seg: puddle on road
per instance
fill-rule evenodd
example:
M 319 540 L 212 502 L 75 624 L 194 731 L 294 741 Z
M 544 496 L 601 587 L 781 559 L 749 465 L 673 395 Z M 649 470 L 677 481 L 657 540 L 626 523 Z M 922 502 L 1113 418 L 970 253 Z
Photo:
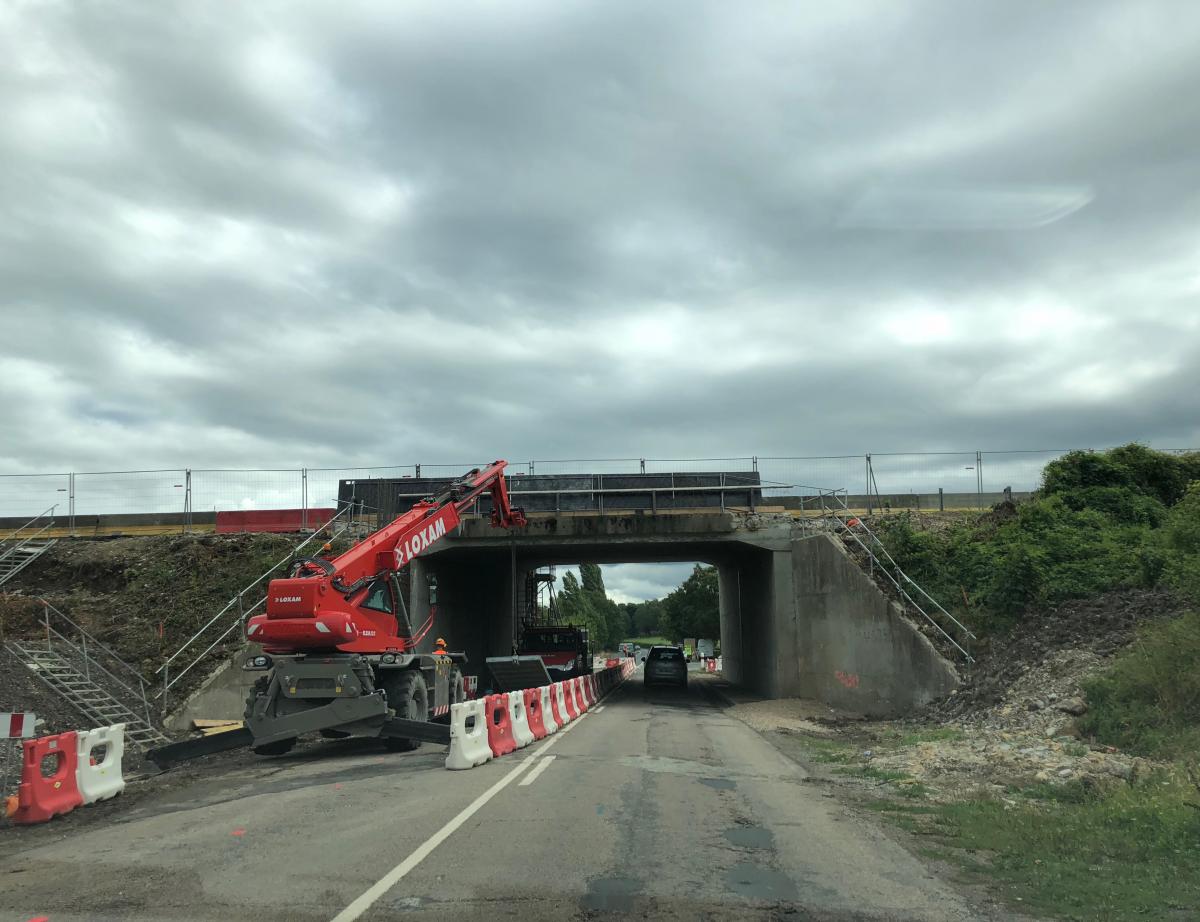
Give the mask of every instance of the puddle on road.
M 580 901 L 583 909 L 590 911 L 600 911 L 628 913 L 632 911 L 633 901 L 639 890 L 638 882 L 632 878 L 615 877 L 611 878 L 600 878 L 589 881 L 587 892 Z
M 708 777 L 698 779 L 700 783 L 717 790 L 733 790 L 736 786 L 736 782 L 723 778 L 715 778 Z
M 770 849 L 774 848 L 773 836 L 771 832 L 765 828 L 754 826 L 738 826 L 725 830 L 724 835 L 733 845 L 748 848 Z
M 725 882 L 727 887 L 739 896 L 769 901 L 794 901 L 798 899 L 798 892 L 793 882 L 784 873 L 748 862 L 742 862 L 725 871 Z

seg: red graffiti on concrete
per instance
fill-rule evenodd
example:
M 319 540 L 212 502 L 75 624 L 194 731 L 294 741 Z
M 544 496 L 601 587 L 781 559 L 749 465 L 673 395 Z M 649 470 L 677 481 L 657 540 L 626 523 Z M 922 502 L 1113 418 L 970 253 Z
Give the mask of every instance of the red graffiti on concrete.
M 840 671 L 835 671 L 835 676 L 842 685 L 848 688 L 857 688 L 859 685 L 859 677 L 857 674 Z

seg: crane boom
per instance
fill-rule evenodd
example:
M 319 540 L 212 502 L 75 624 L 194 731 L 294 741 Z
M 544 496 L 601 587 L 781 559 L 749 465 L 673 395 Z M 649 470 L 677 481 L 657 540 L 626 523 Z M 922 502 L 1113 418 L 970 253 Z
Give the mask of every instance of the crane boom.
M 410 626 L 394 574 L 458 526 L 462 515 L 483 492 L 492 494 L 492 526 L 517 528 L 526 524 L 522 510 L 511 507 L 504 478 L 505 461 L 498 460 L 484 468 L 470 471 L 440 495 L 422 501 L 344 553 L 331 559 L 305 558 L 297 561 L 294 575 L 269 582 L 265 613 L 249 619 L 246 636 L 272 653 L 338 650 L 356 653 L 408 652 L 422 636 Z

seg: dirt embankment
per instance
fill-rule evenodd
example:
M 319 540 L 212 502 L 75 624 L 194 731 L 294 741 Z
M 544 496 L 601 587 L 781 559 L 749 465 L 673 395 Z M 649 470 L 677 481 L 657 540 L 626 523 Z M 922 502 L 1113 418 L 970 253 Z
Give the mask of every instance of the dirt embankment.
M 1040 784 L 1064 785 L 1070 782 L 1100 785 L 1130 781 L 1155 769 L 1150 762 L 1080 737 L 1075 720 L 1088 710 L 1081 683 L 1102 669 L 1133 640 L 1137 625 L 1148 620 L 1181 615 L 1185 607 L 1175 596 L 1160 590 L 1123 590 L 1033 613 L 1009 634 L 994 638 L 980 653 L 960 690 L 907 720 L 871 722 L 799 699 L 739 702 L 734 713 L 762 731 L 783 736 L 782 749 L 794 748 L 802 758 L 832 765 L 831 778 L 847 785 L 864 785 L 877 793 L 881 784 L 897 790 L 915 790 L 931 800 L 950 802 L 977 795 L 1004 797 L 1012 788 Z
M 107 539 L 62 540 L 0 590 L 0 639 L 37 638 L 43 634 L 41 597 L 114 651 L 151 682 L 163 660 L 212 618 L 231 598 L 271 566 L 287 556 L 298 539 L 288 535 L 181 535 Z M 0 685 L 0 710 L 32 702 L 50 716 L 58 699 L 31 676 L 17 672 Z M 241 642 L 236 630 L 225 645 L 231 650 Z M 249 605 L 262 596 L 250 594 L 246 600 Z M 197 669 L 194 680 L 201 680 L 204 670 Z

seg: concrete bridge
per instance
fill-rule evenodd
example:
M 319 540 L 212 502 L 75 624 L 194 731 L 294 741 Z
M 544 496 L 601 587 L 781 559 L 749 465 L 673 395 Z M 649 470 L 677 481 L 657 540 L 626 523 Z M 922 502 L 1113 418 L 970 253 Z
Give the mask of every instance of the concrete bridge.
M 535 514 L 526 528 L 509 532 L 493 529 L 485 518 L 467 519 L 456 533 L 413 562 L 411 608 L 413 623 L 421 624 L 429 613 L 428 578 L 436 578 L 439 630 L 464 647 L 473 664 L 510 649 L 517 632 L 515 596 L 531 570 L 551 564 L 700 561 L 718 567 L 723 667 L 725 677 L 768 697 L 804 696 L 874 716 L 904 713 L 948 692 L 958 684 L 955 670 L 847 554 L 840 542 L 812 523 L 786 515 L 710 510 L 660 512 L 638 510 L 625 513 Z

